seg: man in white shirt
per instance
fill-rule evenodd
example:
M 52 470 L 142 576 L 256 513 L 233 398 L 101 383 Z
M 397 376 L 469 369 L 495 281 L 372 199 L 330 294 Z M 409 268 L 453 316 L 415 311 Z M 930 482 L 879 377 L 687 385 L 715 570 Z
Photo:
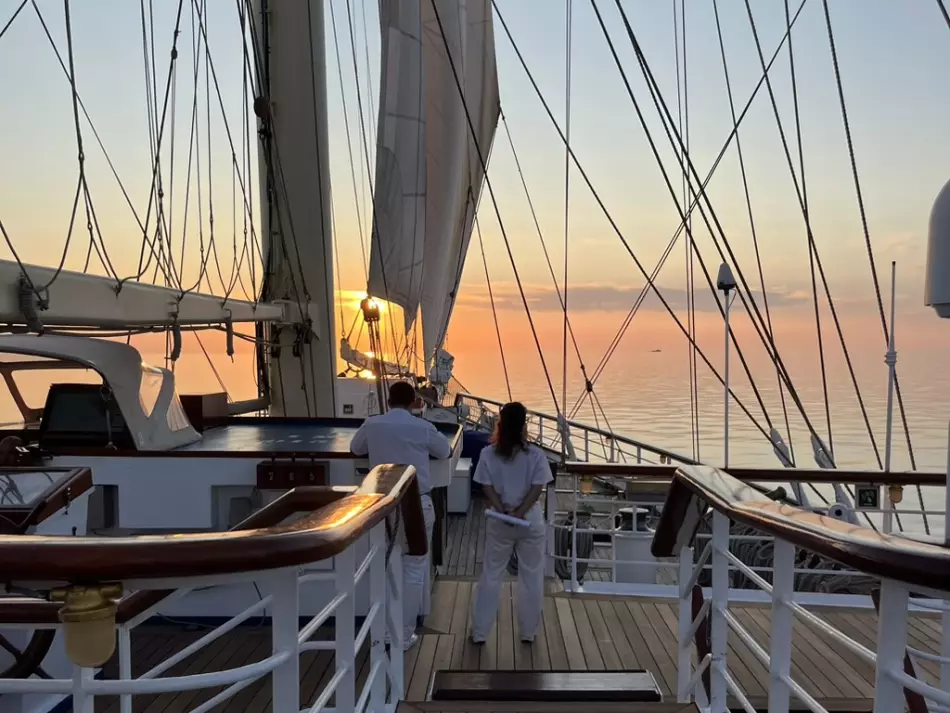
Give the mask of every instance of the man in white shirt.
M 368 456 L 370 468 L 383 464 L 411 465 L 415 467 L 420 490 L 428 543 L 431 549 L 435 512 L 430 495 L 429 458 L 444 459 L 451 455 L 451 447 L 446 437 L 439 433 L 433 424 L 409 412 L 416 399 L 415 389 L 407 382 L 395 382 L 389 389 L 389 412 L 366 419 L 352 439 L 351 450 L 357 456 Z M 407 650 L 418 640 L 415 632 L 417 617 L 421 611 L 430 558 L 429 554 L 423 556 L 403 556 L 403 610 L 404 645 Z

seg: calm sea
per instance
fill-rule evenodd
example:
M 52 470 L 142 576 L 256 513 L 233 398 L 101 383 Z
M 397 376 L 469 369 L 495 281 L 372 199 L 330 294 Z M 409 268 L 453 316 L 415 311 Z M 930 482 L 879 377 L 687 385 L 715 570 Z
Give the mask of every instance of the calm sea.
M 594 386 L 599 406 L 595 414 L 587 401 L 574 420 L 605 425 L 617 433 L 718 466 L 723 462 L 723 386 L 700 364 L 698 381 L 699 449 L 695 454 L 692 437 L 688 357 L 685 348 L 659 351 L 629 348 L 614 358 Z M 833 453 L 840 468 L 878 469 L 884 458 L 886 421 L 887 372 L 882 355 L 854 355 L 853 365 L 867 417 L 862 414 L 850 373 L 841 359 L 829 361 L 828 386 Z M 769 420 L 786 437 L 799 467 L 814 468 L 808 428 L 787 389 L 785 395 L 789 424 L 787 429 L 774 368 L 766 363 L 749 364 L 768 420 L 740 364 L 735 360 L 732 366 L 734 390 L 757 424 L 733 401 L 730 408 L 730 464 L 775 468 L 779 463 L 759 426 L 769 431 Z M 942 350 L 901 352 L 898 369 L 913 454 L 917 469 L 946 472 L 950 382 Z M 187 351 L 175 369 L 180 393 L 197 393 L 221 390 L 219 379 L 236 401 L 256 396 L 251 355 L 243 352 L 231 360 L 221 353 L 213 353 L 214 371 L 202 353 Z M 471 392 L 502 401 L 509 397 L 496 351 L 456 352 L 456 376 Z M 507 360 L 512 397 L 538 410 L 555 413 L 551 390 L 535 355 L 517 354 Z M 828 425 L 818 364 L 804 358 L 786 360 L 800 401 L 814 429 L 827 441 Z M 898 409 L 895 404 L 892 469 L 900 471 L 911 469 L 910 453 Z M 919 530 L 923 525 L 917 493 L 907 488 L 902 506 L 906 525 Z M 42 405 L 49 379 L 43 380 L 22 379 L 23 392 L 29 405 Z M 943 489 L 923 490 L 927 511 L 943 511 Z M 567 402 L 572 406 L 583 392 L 583 378 L 576 372 L 569 381 Z M 5 392 L 0 399 L 3 420 L 14 420 L 17 411 Z M 933 533 L 942 531 L 941 514 L 928 522 Z M 562 400 L 561 377 L 551 377 L 558 401 Z M 156 365 L 164 363 L 162 354 L 144 354 L 145 358 Z M 65 378 L 76 379 L 77 371 Z

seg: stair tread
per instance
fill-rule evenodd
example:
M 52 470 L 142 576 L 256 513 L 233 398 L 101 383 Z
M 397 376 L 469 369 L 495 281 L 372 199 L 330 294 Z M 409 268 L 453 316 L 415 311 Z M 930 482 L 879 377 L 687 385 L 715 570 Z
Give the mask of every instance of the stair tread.
M 577 713 L 577 702 L 517 701 L 425 701 L 423 702 L 400 702 L 399 713 Z M 584 706 L 584 712 L 595 713 L 701 713 L 695 703 L 655 702 L 588 702 Z
M 569 671 L 501 671 L 439 670 L 433 676 L 431 700 L 556 701 L 599 701 L 659 702 L 663 699 L 652 672 L 639 670 L 587 672 Z

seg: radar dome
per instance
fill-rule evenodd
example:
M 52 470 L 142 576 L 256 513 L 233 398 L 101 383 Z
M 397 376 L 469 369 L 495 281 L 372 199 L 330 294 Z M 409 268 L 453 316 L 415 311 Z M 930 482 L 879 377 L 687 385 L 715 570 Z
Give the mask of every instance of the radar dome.
M 950 317 L 950 181 L 943 187 L 934 202 L 930 217 L 925 288 L 925 304 L 934 308 L 938 316 L 945 318 Z

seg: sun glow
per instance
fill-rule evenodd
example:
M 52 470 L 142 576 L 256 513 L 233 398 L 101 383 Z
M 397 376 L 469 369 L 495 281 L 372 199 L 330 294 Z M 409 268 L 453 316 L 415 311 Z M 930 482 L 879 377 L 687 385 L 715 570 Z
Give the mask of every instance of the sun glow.
M 339 297 L 345 308 L 358 311 L 360 310 L 362 301 L 368 297 L 367 292 L 354 290 L 340 290 Z M 389 303 L 379 298 L 373 297 L 372 300 L 378 308 L 382 315 L 390 310 Z

